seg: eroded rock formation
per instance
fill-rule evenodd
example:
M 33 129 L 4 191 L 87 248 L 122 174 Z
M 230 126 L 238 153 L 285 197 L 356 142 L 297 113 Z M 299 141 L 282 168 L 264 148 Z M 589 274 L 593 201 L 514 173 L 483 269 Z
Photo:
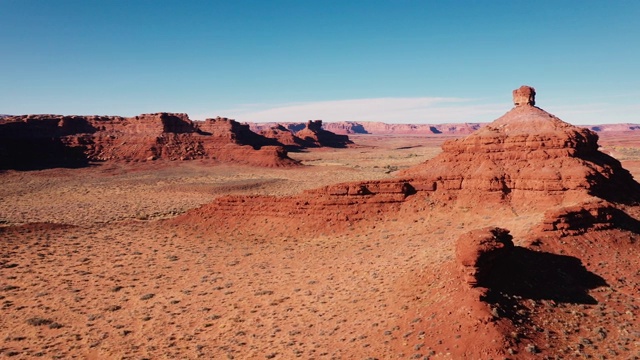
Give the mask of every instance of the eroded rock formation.
M 214 159 L 224 162 L 233 162 L 265 166 L 290 166 L 298 163 L 290 158 L 277 141 L 263 137 L 250 131 L 249 127 L 228 119 L 209 119 L 199 126 L 191 121 L 186 114 L 157 113 L 145 114 L 130 118 L 115 116 L 86 116 L 30 115 L 5 117 L 0 120 L 0 168 L 24 169 L 63 166 L 83 166 L 92 161 L 140 161 L 162 159 L 175 160 Z
M 339 135 L 323 129 L 322 124 L 322 120 L 309 120 L 305 128 L 297 132 L 295 135 L 308 143 L 312 146 L 319 147 L 325 146 L 339 148 L 346 147 L 350 144 L 353 144 L 346 135 Z
M 460 266 L 464 281 L 472 287 L 478 286 L 488 274 L 497 260 L 508 256 L 510 251 L 514 248 L 512 237 L 508 230 L 496 227 L 489 227 L 481 229 L 475 230 L 464 234 L 459 238 L 456 244 L 456 260 Z
M 638 200 L 640 186 L 617 160 L 599 151 L 597 133 L 571 125 L 537 107 L 526 103 L 517 106 L 498 119 L 465 138 L 446 141 L 442 146 L 443 152 L 425 163 L 400 173 L 398 178 L 386 180 L 339 184 L 309 191 L 297 196 L 276 199 L 263 197 L 255 198 L 225 197 L 201 210 L 208 213 L 223 213 L 227 216 L 265 215 L 308 216 L 319 222 L 330 220 L 355 220 L 376 218 L 387 212 L 397 211 L 409 200 L 419 198 L 418 202 L 448 206 L 509 208 L 515 213 L 538 212 L 582 203 L 589 199 L 598 198 L 610 201 L 633 202 Z M 533 102 L 533 90 L 524 89 L 520 92 Z M 317 130 L 321 123 L 310 122 L 311 130 Z
M 267 129 L 259 131 L 259 134 L 267 138 L 272 139 L 285 146 L 289 150 L 297 150 L 308 147 L 314 145 L 296 136 L 292 131 L 281 125 L 276 125 Z
M 521 87 L 513 91 L 513 101 L 515 106 L 521 106 L 526 105 L 535 106 L 535 97 L 536 93 L 534 88 L 529 86 L 521 86 Z
M 350 121 L 343 121 L 339 122 L 322 122 L 322 128 L 333 133 L 346 135 L 357 134 L 386 135 L 467 135 L 485 125 L 480 123 L 461 123 L 439 124 L 388 124 L 388 123 L 368 121 L 364 122 Z M 248 123 L 252 131 L 260 133 L 276 126 L 281 126 L 286 128 L 295 133 L 305 128 L 307 124 L 298 122 L 278 123 L 271 122 L 267 123 Z
M 400 176 L 434 180 L 435 193 L 453 199 L 463 199 L 468 202 L 507 202 L 519 208 L 552 206 L 577 202 L 590 195 L 612 200 L 637 199 L 638 186 L 628 171 L 624 169 L 616 159 L 598 151 L 598 135 L 589 130 L 571 125 L 535 106 L 526 104 L 517 106 L 498 119 L 465 138 L 446 141 L 442 147 L 443 153 L 423 164 L 403 172 Z

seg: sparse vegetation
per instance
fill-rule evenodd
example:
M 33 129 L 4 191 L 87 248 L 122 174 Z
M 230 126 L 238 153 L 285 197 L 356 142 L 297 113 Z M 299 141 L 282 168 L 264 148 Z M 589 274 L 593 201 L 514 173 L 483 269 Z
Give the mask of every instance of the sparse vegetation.
M 182 213 L 223 194 L 268 194 L 287 195 L 335 182 L 363 179 L 385 179 L 414 162 L 423 162 L 433 150 L 427 147 L 401 151 L 384 149 L 378 154 L 366 149 L 294 154 L 301 159 L 315 157 L 305 173 L 270 169 L 260 173 L 245 167 L 217 169 L 198 164 L 180 164 L 163 169 L 160 161 L 132 173 L 133 165 L 24 173 L 3 173 L 3 186 L 15 209 L 0 201 L 3 246 L 0 250 L 0 270 L 4 275 L 0 290 L 2 356 L 71 358 L 95 351 L 110 357 L 242 358 L 366 358 L 372 354 L 380 358 L 433 358 L 447 355 L 470 343 L 468 318 L 476 321 L 473 308 L 458 306 L 469 294 L 457 292 L 457 271 L 452 265 L 451 245 L 459 233 L 478 226 L 508 220 L 518 234 L 526 234 L 533 221 L 524 214 L 508 216 L 498 211 L 479 211 L 474 204 L 462 204 L 456 219 L 442 210 L 445 204 L 434 198 L 416 199 L 415 215 L 406 208 L 401 215 L 381 215 L 366 225 L 353 221 L 341 231 L 328 222 L 325 229 L 309 231 L 309 222 L 297 217 L 287 222 L 285 232 L 272 221 L 200 222 L 155 221 Z M 637 282 L 637 272 L 624 272 L 633 265 L 618 266 L 613 276 L 610 267 L 623 256 L 584 260 L 582 254 L 592 248 L 605 253 L 603 238 L 563 252 L 579 259 L 588 270 L 607 279 L 607 285 L 587 292 L 593 301 L 575 304 L 556 299 L 509 296 L 511 308 L 501 304 L 482 310 L 498 319 L 484 319 L 486 326 L 508 321 L 513 313 L 522 319 L 512 334 L 505 334 L 510 358 L 533 356 L 631 358 L 635 355 L 639 312 L 637 302 L 627 295 Z M 138 213 L 150 215 L 147 221 L 135 221 Z M 56 223 L 15 225 L 38 221 Z M 634 243 L 628 238 L 617 237 L 626 244 Z
M 40 326 L 53 324 L 53 320 L 46 318 L 36 317 L 32 317 L 27 320 L 27 324 L 34 326 Z

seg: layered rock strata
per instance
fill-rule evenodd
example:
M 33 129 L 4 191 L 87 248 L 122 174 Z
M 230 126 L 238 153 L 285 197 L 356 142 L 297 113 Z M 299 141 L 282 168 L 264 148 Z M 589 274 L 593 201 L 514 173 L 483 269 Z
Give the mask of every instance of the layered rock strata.
M 5 117 L 0 120 L 0 168 L 29 169 L 62 166 L 83 166 L 92 161 L 140 161 L 161 159 L 176 160 L 207 159 L 266 166 L 292 166 L 298 163 L 288 157 L 284 148 L 276 141 L 251 132 L 248 126 L 226 119 L 210 119 L 199 125 L 191 121 L 186 114 L 157 113 L 145 114 L 130 118 L 115 116 L 87 116 L 31 115 Z
M 323 128 L 322 120 L 309 120 L 307 123 L 305 128 L 297 132 L 295 135 L 309 144 L 309 146 L 317 147 L 321 147 L 325 146 L 328 147 L 341 148 L 346 147 L 351 144 L 353 144 L 346 135 L 338 135 Z
M 338 134 L 348 135 L 357 134 L 386 135 L 443 135 L 462 136 L 470 134 L 484 125 L 480 123 L 459 123 L 437 124 L 393 124 L 371 121 L 342 121 L 338 122 L 322 122 L 322 129 Z M 261 132 L 269 129 L 275 126 L 282 126 L 295 133 L 305 128 L 307 124 L 299 122 L 287 122 L 281 123 L 270 122 L 266 123 L 248 123 L 253 132 Z
M 533 105 L 535 92 L 532 88 L 524 87 L 514 93 L 514 108 L 498 119 L 465 138 L 446 141 L 442 147 L 443 152 L 431 160 L 402 172 L 398 178 L 380 181 L 338 184 L 306 192 L 298 196 L 274 199 L 266 197 L 255 198 L 225 197 L 201 210 L 208 213 L 237 214 L 244 217 L 248 214 L 302 216 L 306 214 L 315 219 L 332 219 L 355 220 L 375 217 L 387 211 L 398 211 L 406 201 L 415 198 L 423 199 L 417 202 L 449 206 L 510 208 L 514 213 L 539 212 L 551 208 L 577 205 L 595 197 L 611 201 L 632 202 L 637 201 L 640 187 L 618 161 L 598 150 L 598 136 L 592 131 L 571 125 Z
M 610 200 L 637 200 L 638 185 L 627 170 L 623 169 L 619 161 L 599 151 L 597 134 L 589 130 L 571 125 L 533 105 L 535 91 L 530 90 L 524 94 L 522 88 L 513 96 L 516 107 L 498 119 L 465 138 L 446 141 L 442 146 L 443 152 L 432 160 L 403 172 L 400 176 L 434 180 L 434 188 L 447 190 L 447 197 L 473 202 L 484 201 L 504 201 L 520 208 L 553 206 L 580 202 L 587 194 Z
M 296 136 L 292 131 L 281 125 L 275 125 L 269 128 L 259 131 L 259 134 L 267 138 L 272 139 L 276 141 L 284 146 L 289 150 L 297 150 L 315 145 Z

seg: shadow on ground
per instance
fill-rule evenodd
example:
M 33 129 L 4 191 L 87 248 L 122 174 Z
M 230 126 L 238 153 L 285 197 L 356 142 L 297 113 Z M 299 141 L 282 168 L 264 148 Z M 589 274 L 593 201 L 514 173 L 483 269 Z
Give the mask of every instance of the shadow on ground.
M 588 290 L 607 285 L 606 281 L 601 277 L 587 270 L 582 264 L 581 260 L 575 257 L 535 251 L 522 247 L 515 247 L 509 255 L 497 261 L 479 286 L 489 289 L 486 296 L 486 301 L 493 302 L 503 297 L 513 297 L 537 300 L 552 300 L 558 303 L 570 303 L 593 304 L 597 303 L 595 299 L 588 294 Z

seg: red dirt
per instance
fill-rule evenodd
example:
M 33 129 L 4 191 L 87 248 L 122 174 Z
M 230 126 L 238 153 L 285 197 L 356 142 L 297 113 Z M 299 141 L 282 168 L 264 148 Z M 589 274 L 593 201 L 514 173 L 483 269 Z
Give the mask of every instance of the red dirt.
M 442 153 L 423 164 L 400 173 L 401 178 L 380 181 L 338 184 L 286 198 L 252 197 L 224 197 L 173 221 L 177 224 L 208 224 L 234 232 L 244 227 L 258 228 L 260 223 L 270 224 L 269 233 L 284 236 L 301 232 L 310 235 L 356 231 L 361 227 L 375 226 L 397 216 L 410 223 L 425 207 L 444 211 L 454 218 L 460 216 L 460 207 L 472 211 L 475 217 L 489 218 L 489 213 L 502 215 L 497 225 L 515 220 L 519 227 L 517 234 L 525 242 L 541 233 L 556 238 L 545 231 L 559 231 L 577 235 L 613 229 L 640 233 L 640 227 L 634 222 L 627 228 L 620 228 L 620 221 L 609 223 L 613 215 L 627 219 L 625 212 L 609 203 L 593 202 L 599 198 L 619 203 L 636 204 L 640 186 L 618 161 L 598 150 L 598 136 L 590 130 L 573 126 L 536 107 L 533 88 L 522 88 L 514 92 L 515 109 L 466 138 L 444 142 Z M 591 304 L 587 292 L 608 284 L 581 264 L 580 258 L 552 253 L 540 253 L 538 248 L 516 247 L 513 256 L 501 256 L 497 267 L 523 277 L 518 280 L 474 265 L 473 275 L 488 274 L 470 281 L 468 272 L 464 277 L 466 283 L 476 284 L 486 290 L 475 291 L 448 284 L 446 291 L 450 298 L 465 298 L 467 316 L 460 315 L 460 302 L 440 302 L 434 314 L 457 314 L 457 331 L 441 322 L 438 332 L 466 339 L 463 343 L 442 339 L 428 345 L 437 353 L 468 358 L 515 354 L 520 358 L 533 357 L 540 353 L 552 354 L 555 348 L 570 345 L 548 334 L 544 340 L 531 331 L 540 327 L 535 306 L 527 306 L 527 300 L 536 305 L 538 298 L 565 303 Z M 557 267 L 541 273 L 555 286 L 556 294 L 550 294 L 542 288 L 542 282 L 534 282 L 536 287 L 524 290 L 513 282 L 536 276 L 533 269 L 547 263 Z M 522 215 L 534 216 L 549 208 L 554 208 L 537 228 L 532 221 L 525 225 L 517 219 Z M 576 275 L 575 283 L 555 280 L 564 270 Z M 513 263 L 524 262 L 531 267 L 517 272 Z M 461 335 L 475 329 L 473 340 Z M 287 226 L 293 218 L 299 226 Z M 390 348 L 400 352 L 396 345 L 389 343 Z M 476 219 L 474 225 L 485 223 Z M 463 275 L 452 275 L 457 280 Z M 573 292 L 563 293 L 569 287 Z
M 638 249 L 640 208 L 637 204 L 638 185 L 616 159 L 598 151 L 597 134 L 572 126 L 531 105 L 536 100 L 528 96 L 526 102 L 465 139 L 445 142 L 442 152 L 426 162 L 392 177 L 333 184 L 282 197 L 261 195 L 223 196 L 172 219 L 160 221 L 125 221 L 101 224 L 7 226 L 0 229 L 4 244 L 0 253 L 0 296 L 6 316 L 0 317 L 0 354 L 27 358 L 37 356 L 104 358 L 198 358 L 285 359 L 296 358 L 357 359 L 428 358 L 435 359 L 634 358 L 640 356 L 640 279 Z M 374 148 L 359 148 L 357 154 L 365 159 Z M 341 156 L 322 150 L 310 156 Z M 474 268 L 470 283 L 468 268 Z

